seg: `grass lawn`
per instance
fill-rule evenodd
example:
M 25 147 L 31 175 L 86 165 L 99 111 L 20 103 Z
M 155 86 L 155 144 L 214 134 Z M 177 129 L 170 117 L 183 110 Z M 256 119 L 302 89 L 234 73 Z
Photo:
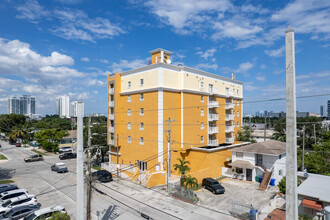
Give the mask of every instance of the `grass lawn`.
M 5 184 L 14 183 L 14 181 L 12 180 L 0 180 L 0 184 Z
M 37 150 L 31 150 L 34 152 L 41 155 L 46 156 L 47 154 Z
M 92 168 L 96 170 L 101 170 L 101 167 L 97 166 L 93 166 Z
M 0 154 L 0 160 L 7 160 L 6 156 L 5 156 L 2 154 Z

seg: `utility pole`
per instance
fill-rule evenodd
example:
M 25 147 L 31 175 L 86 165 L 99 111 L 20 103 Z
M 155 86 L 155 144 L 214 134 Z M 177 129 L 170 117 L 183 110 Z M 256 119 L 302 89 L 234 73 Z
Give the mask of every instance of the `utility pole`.
M 92 190 L 91 186 L 92 182 L 91 175 L 91 151 L 90 153 L 91 147 L 91 117 L 89 117 L 88 120 L 88 145 L 87 154 L 88 160 L 87 183 L 87 220 L 91 220 L 91 202 Z
M 302 171 L 304 171 L 304 155 L 305 141 L 305 124 L 303 127 L 303 142 L 302 157 Z
M 285 32 L 286 63 L 286 125 L 286 219 L 290 220 L 294 220 L 298 219 L 298 209 L 297 186 L 297 158 L 296 125 L 296 93 L 295 70 L 295 65 L 294 30 L 289 26 Z
M 71 120 L 72 125 L 71 123 L 71 144 L 72 146 L 71 147 L 73 151 L 73 119 L 72 121 L 73 117 Z
M 168 132 L 168 162 L 167 179 L 167 184 L 168 196 L 171 196 L 171 190 L 170 183 L 169 179 L 170 181 L 171 169 L 171 122 L 175 121 L 176 120 L 171 120 L 169 117 L 168 120 L 164 120 L 167 122 L 168 122 L 168 130 L 164 130 Z
M 119 140 L 119 136 L 117 133 L 117 180 L 119 180 L 119 166 L 118 168 L 119 164 L 119 156 L 118 158 L 119 154 L 118 156 L 119 151 L 118 147 L 119 149 L 119 142 L 118 144 Z
M 313 125 L 314 133 L 315 144 L 315 146 L 317 142 L 316 139 L 316 135 L 315 122 Z
M 83 166 L 84 162 L 83 143 L 83 117 L 84 107 L 83 102 L 78 102 L 77 105 L 77 163 L 76 167 L 77 171 L 77 178 L 76 180 L 77 184 L 77 188 L 76 193 L 77 201 L 76 218 L 79 219 L 83 220 L 85 219 L 84 200 L 84 181 Z
M 264 141 L 266 141 L 266 122 L 267 124 L 266 120 L 267 120 L 265 116 L 264 130 Z

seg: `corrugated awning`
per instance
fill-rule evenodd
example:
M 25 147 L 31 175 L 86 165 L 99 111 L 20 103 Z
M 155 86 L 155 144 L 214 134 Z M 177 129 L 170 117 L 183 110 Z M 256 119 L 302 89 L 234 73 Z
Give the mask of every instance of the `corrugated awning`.
M 253 169 L 255 167 L 251 162 L 243 160 L 236 160 L 230 164 L 231 166 L 240 168 L 244 168 Z
M 302 206 L 318 210 L 322 210 L 322 204 L 321 202 L 307 199 L 303 199 L 302 204 Z

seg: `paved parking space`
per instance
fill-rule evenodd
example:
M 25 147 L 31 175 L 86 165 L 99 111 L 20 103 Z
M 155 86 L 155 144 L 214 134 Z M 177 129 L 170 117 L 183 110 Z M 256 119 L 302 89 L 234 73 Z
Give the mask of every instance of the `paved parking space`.
M 267 191 L 262 191 L 258 190 L 259 183 L 230 179 L 226 179 L 220 182 L 225 187 L 226 191 L 225 194 L 221 194 L 215 195 L 206 189 L 202 189 L 196 193 L 200 199 L 199 204 L 205 206 L 222 211 L 229 213 L 232 209 L 232 202 L 238 202 L 242 204 L 250 205 L 252 204 L 255 209 L 261 210 L 265 206 L 267 206 L 273 195 L 276 194 L 276 188 L 272 187 L 266 190 Z

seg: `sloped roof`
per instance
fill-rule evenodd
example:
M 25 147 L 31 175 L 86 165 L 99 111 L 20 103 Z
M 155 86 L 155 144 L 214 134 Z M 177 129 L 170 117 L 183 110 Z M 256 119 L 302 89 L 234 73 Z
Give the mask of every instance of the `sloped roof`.
M 65 139 L 72 139 L 70 138 L 76 139 L 77 137 L 77 130 L 68 130 L 69 135 L 62 138 Z
M 245 152 L 261 154 L 274 155 L 279 155 L 286 152 L 286 143 L 274 140 L 267 140 L 269 141 L 260 142 L 243 146 L 233 149 L 230 151 L 237 152 Z
M 330 176 L 321 175 L 315 174 L 309 174 L 308 178 L 298 187 L 298 195 L 303 195 L 309 197 L 318 199 L 320 201 L 326 202 L 330 203 L 330 192 L 329 188 L 330 184 Z
M 250 161 L 242 160 L 236 160 L 230 164 L 234 167 L 244 168 L 253 169 L 255 167 Z

